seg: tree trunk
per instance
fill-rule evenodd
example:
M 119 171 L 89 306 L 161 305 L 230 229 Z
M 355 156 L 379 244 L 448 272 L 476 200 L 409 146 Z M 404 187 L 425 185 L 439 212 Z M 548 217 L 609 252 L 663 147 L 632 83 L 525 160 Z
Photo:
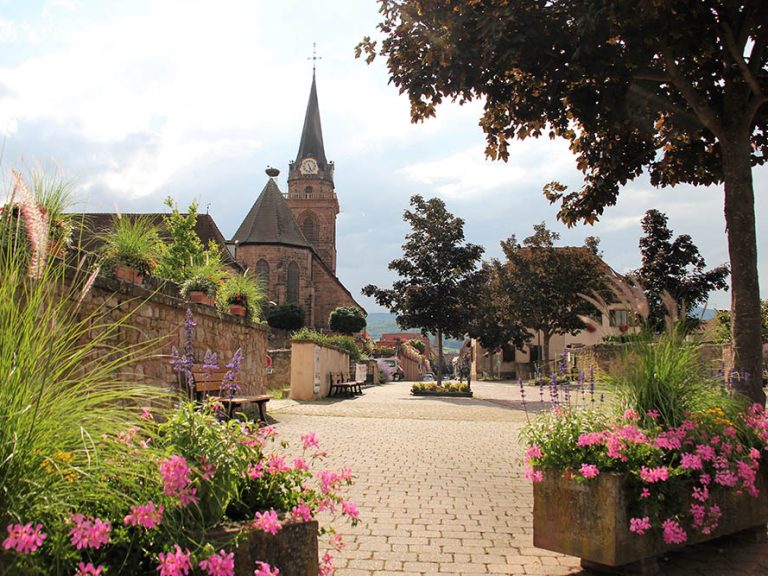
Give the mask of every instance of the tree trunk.
M 757 262 L 757 248 L 755 224 L 754 195 L 750 159 L 750 140 L 748 130 L 729 134 L 727 141 L 720 140 L 722 158 L 725 196 L 725 215 L 731 271 L 731 324 L 733 340 L 732 351 L 734 368 L 749 375 L 746 381 L 742 379 L 736 382 L 737 388 L 756 402 L 764 405 L 766 397 L 762 387 L 762 352 L 760 302 Z
M 437 338 L 438 351 L 437 352 L 437 372 L 436 377 L 438 386 L 442 386 L 443 368 L 443 352 L 442 331 L 438 329 L 436 334 Z
M 542 357 L 542 365 L 545 370 L 548 366 L 549 360 L 549 346 L 551 337 L 550 333 L 546 331 L 542 331 L 542 351 L 541 349 Z M 545 373 L 543 377 L 549 377 L 550 373 Z

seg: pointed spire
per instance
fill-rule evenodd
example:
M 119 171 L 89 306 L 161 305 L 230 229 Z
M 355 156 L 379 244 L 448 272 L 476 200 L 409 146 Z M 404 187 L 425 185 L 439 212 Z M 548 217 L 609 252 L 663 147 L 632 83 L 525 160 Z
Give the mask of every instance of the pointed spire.
M 317 95 L 315 74 L 313 69 L 313 77 L 299 149 L 296 159 L 296 164 L 300 163 L 303 158 L 310 157 L 314 157 L 322 168 L 327 164 L 324 148 L 318 101 Z

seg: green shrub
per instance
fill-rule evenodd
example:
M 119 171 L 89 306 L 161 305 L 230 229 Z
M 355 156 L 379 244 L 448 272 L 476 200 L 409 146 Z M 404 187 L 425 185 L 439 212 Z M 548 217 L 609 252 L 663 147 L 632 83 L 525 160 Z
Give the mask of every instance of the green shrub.
M 361 331 L 366 327 L 366 320 L 362 311 L 358 307 L 352 306 L 347 307 L 338 307 L 331 312 L 329 316 L 329 326 L 331 330 L 346 335 L 351 335 Z
M 271 328 L 293 331 L 303 327 L 305 322 L 305 312 L 302 306 L 294 304 L 284 304 L 269 308 L 267 314 L 267 322 Z
M 231 304 L 243 305 L 247 311 L 247 315 L 251 320 L 256 321 L 259 319 L 263 303 L 266 301 L 266 293 L 261 281 L 251 274 L 249 270 L 242 274 L 233 274 L 226 279 L 217 293 L 217 306 L 223 311 L 228 311 Z
M 145 277 L 151 275 L 157 266 L 157 261 L 162 252 L 162 244 L 156 228 L 147 216 L 125 217 L 118 216 L 114 218 L 112 228 L 101 236 L 103 243 L 102 253 L 106 267 L 113 268 L 118 263 L 132 268 Z
M 309 328 L 305 327 L 295 332 L 292 337 L 292 341 L 309 341 L 319 345 L 339 348 L 345 350 L 350 355 L 350 360 L 355 361 L 359 360 L 362 356 L 362 351 L 357 345 L 352 337 L 339 335 L 329 336 L 318 332 Z

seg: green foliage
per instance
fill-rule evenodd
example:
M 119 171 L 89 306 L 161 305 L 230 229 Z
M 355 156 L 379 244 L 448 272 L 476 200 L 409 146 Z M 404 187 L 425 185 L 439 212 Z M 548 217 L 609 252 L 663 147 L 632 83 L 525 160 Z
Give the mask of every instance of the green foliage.
M 469 385 L 464 383 L 447 383 L 440 385 L 436 382 L 421 382 L 419 383 L 414 383 L 411 388 L 412 392 L 420 392 L 424 391 L 442 393 L 460 392 L 464 393 L 470 391 Z
M 42 522 L 48 531 L 68 532 L 68 513 L 86 508 L 121 519 L 127 504 L 142 498 L 153 481 L 147 478 L 157 470 L 148 460 L 135 458 L 115 436 L 116 431 L 136 430 L 133 434 L 146 437 L 150 435 L 139 415 L 141 406 L 168 401 L 163 389 L 126 382 L 120 374 L 132 361 L 147 354 L 158 342 L 143 342 L 137 346 L 117 345 L 120 335 L 131 329 L 126 323 L 131 313 L 116 321 L 108 318 L 103 308 L 87 315 L 78 308 L 79 296 L 88 283 L 86 276 L 66 277 L 63 261 L 50 258 L 37 278 L 29 278 L 26 259 L 17 251 L 7 250 L 18 230 L 6 213 L 0 219 L 0 277 L 0 415 L 0 523 L 3 527 L 10 523 Z M 57 573 L 54 563 L 69 562 L 73 552 L 64 541 L 50 537 L 50 550 L 33 571 L 20 568 L 12 573 Z
M 267 310 L 267 321 L 270 327 L 289 331 L 293 331 L 303 327 L 305 323 L 305 313 L 304 308 L 296 304 L 285 304 L 271 307 Z
M 355 306 L 337 307 L 329 314 L 329 325 L 331 330 L 346 335 L 351 335 L 361 331 L 366 327 L 366 320 L 361 310 Z
M 215 245 L 206 250 L 196 231 L 198 203 L 194 200 L 188 208 L 186 215 L 180 212 L 175 201 L 169 195 L 163 203 L 172 210 L 170 214 L 164 216 L 164 224 L 170 239 L 161 256 L 158 266 L 158 275 L 181 284 L 192 275 L 190 268 L 204 264 L 206 253 L 219 255 Z
M 408 339 L 408 343 L 420 353 L 423 354 L 426 352 L 426 344 L 422 341 L 416 338 Z
M 329 336 L 306 327 L 302 327 L 292 335 L 292 341 L 308 341 L 323 346 L 339 348 L 349 353 L 350 360 L 355 361 L 360 360 L 362 356 L 362 352 L 352 337 L 343 335 L 337 335 Z
M 731 342 L 731 315 L 729 310 L 717 310 L 715 318 L 716 327 L 715 330 L 715 340 L 719 342 Z M 761 338 L 763 342 L 768 342 L 768 298 L 761 302 Z
M 508 323 L 542 332 L 543 359 L 549 360 L 549 341 L 552 335 L 575 334 L 585 327 L 580 317 L 595 311 L 593 305 L 581 298 L 580 294 L 604 291 L 605 269 L 590 247 L 555 247 L 554 242 L 559 239 L 559 234 L 549 231 L 543 223 L 534 227 L 534 234 L 519 244 L 514 236 L 501 243 L 507 262 L 492 261 L 490 266 L 495 279 L 493 298 Z M 518 331 L 518 340 L 524 337 Z
M 74 228 L 73 215 L 67 212 L 73 207 L 72 182 L 66 179 L 58 172 L 51 174 L 41 167 L 29 171 L 32 184 L 32 193 L 36 202 L 43 208 L 48 219 L 50 228 L 49 239 L 53 254 L 69 247 L 73 240 L 72 236 Z
M 660 331 L 664 329 L 665 308 L 661 300 L 662 294 L 667 291 L 678 304 L 680 313 L 689 313 L 695 307 L 705 303 L 710 291 L 727 289 L 728 265 L 722 265 L 705 272 L 705 261 L 689 235 L 681 235 L 672 241 L 672 232 L 667 228 L 667 216 L 656 210 L 648 210 L 641 222 L 644 233 L 639 242 L 642 258 L 642 266 L 631 274 L 631 278 L 643 287 L 650 306 L 649 322 L 654 329 Z M 689 314 L 688 324 L 692 325 L 697 323 L 695 318 Z
M 103 246 L 102 253 L 106 266 L 112 267 L 116 264 L 121 264 L 131 267 L 143 276 L 150 276 L 157 266 L 157 261 L 163 251 L 162 244 L 156 228 L 148 217 L 143 216 L 127 217 L 114 217 L 113 227 L 102 235 Z
M 246 307 L 247 311 L 247 315 L 251 320 L 258 321 L 263 304 L 267 297 L 264 287 L 259 279 L 252 275 L 249 270 L 242 274 L 233 274 L 226 279 L 220 288 L 217 294 L 217 306 L 224 311 L 229 311 L 229 304 L 238 304 Z
M 185 272 L 188 276 L 181 285 L 180 292 L 182 297 L 187 298 L 190 291 L 200 291 L 205 293 L 209 296 L 214 296 L 227 276 L 227 272 L 220 260 L 217 252 L 212 254 L 206 254 L 207 257 L 204 263 L 190 267 Z
M 730 2 L 657 2 L 574 0 L 568 2 L 486 1 L 460 0 L 442 3 L 401 0 L 380 0 L 382 44 L 367 37 L 356 47 L 356 56 L 366 56 L 369 63 L 379 54 L 386 58 L 391 83 L 409 98 L 412 122 L 430 119 L 444 100 L 482 101 L 483 113 L 480 122 L 487 139 L 486 155 L 494 159 L 509 159 L 508 140 L 542 136 L 567 139 L 585 183 L 573 192 L 555 181 L 544 188 L 546 198 L 561 205 L 557 217 L 567 224 L 596 222 L 607 206 L 615 205 L 621 188 L 645 172 L 654 186 L 724 184 L 725 212 L 734 300 L 738 301 L 734 322 L 735 366 L 753 374 L 760 373 L 759 290 L 752 167 L 768 162 L 768 112 L 765 73 L 768 63 L 768 14 L 763 3 L 746 0 Z M 748 390 L 752 398 L 764 404 L 765 398 L 758 378 L 753 378 Z
M 404 220 L 412 226 L 403 245 L 403 256 L 390 262 L 389 269 L 395 271 L 399 277 L 388 290 L 371 285 L 364 287 L 362 293 L 373 298 L 396 315 L 398 324 L 402 329 L 416 328 L 435 334 L 438 342 L 438 350 L 442 350 L 442 338 L 446 335 L 461 338 L 467 333 L 472 315 L 471 306 L 477 293 L 481 278 L 477 271 L 477 265 L 483 252 L 483 247 L 465 242 L 463 227 L 464 221 L 448 212 L 443 201 L 435 198 L 426 201 L 417 194 L 409 200 L 413 209 L 404 211 Z M 442 378 L 442 358 L 439 358 L 438 381 Z

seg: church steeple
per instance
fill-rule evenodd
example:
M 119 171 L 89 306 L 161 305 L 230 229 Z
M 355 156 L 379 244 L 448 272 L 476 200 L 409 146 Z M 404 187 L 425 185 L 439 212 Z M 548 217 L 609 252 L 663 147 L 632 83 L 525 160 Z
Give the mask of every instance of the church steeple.
M 340 212 L 333 179 L 334 163 L 328 161 L 325 154 L 318 102 L 315 72 L 313 68 L 313 76 L 298 153 L 295 162 L 290 163 L 288 178 L 288 194 L 286 200 L 304 235 L 318 255 L 334 274 L 336 267 L 336 216 Z
M 327 163 L 324 148 L 316 85 L 316 78 L 313 70 L 313 77 L 299 148 L 296 159 L 296 164 L 300 164 L 303 159 L 310 157 L 315 159 L 320 167 L 324 167 Z

